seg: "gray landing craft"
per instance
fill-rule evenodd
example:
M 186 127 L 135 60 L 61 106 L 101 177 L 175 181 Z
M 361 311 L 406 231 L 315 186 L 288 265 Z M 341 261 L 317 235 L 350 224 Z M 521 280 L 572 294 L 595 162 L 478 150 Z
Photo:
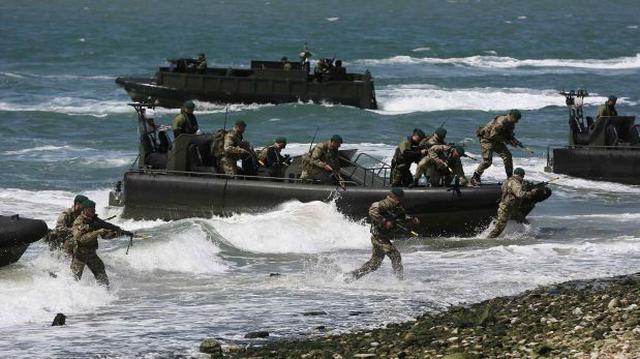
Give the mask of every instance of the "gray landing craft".
M 390 189 L 388 174 L 390 166 L 365 153 L 356 154 L 357 150 L 341 150 L 341 175 L 344 180 L 344 187 L 315 183 L 304 183 L 299 178 L 302 168 L 302 156 L 296 156 L 280 178 L 263 176 L 260 170 L 256 174 L 231 177 L 216 172 L 214 159 L 208 155 L 211 135 L 191 135 L 181 134 L 172 144 L 164 131 L 157 132 L 149 129 L 140 105 L 134 104 L 138 112 L 139 129 L 141 134 L 137 167 L 133 166 L 110 194 L 109 202 L 111 206 L 124 206 L 123 217 L 138 219 L 157 219 L 172 220 L 191 217 L 227 216 L 236 213 L 259 212 L 270 210 L 287 201 L 296 200 L 303 202 L 335 200 L 338 209 L 347 216 L 356 220 L 367 218 L 370 204 L 385 197 Z M 427 188 L 423 187 L 406 189 L 403 204 L 407 211 L 420 219 L 421 224 L 417 231 L 424 236 L 449 235 L 473 235 L 487 227 L 496 213 L 501 194 L 500 184 L 485 184 L 477 187 L 447 187 Z M 547 195 L 522 204 L 512 218 L 524 222 L 527 214 L 533 209 L 536 202 L 546 199 Z
M 216 103 L 287 103 L 300 101 L 327 102 L 371 109 L 377 109 L 373 78 L 368 71 L 363 74 L 347 73 L 340 60 L 324 59 L 324 64 L 321 71 L 310 74 L 310 65 L 297 62 L 279 61 L 251 61 L 251 68 L 208 68 L 204 71 L 196 71 L 192 64 L 196 60 L 190 59 L 169 60 L 173 64 L 168 67 L 160 67 L 154 78 L 126 77 L 118 77 L 115 82 L 125 89 L 133 101 L 154 103 L 162 107 L 178 108 L 187 100 L 197 100 Z
M 585 117 L 583 111 L 584 98 L 588 96 L 587 92 L 583 90 L 563 92 L 569 111 L 569 145 L 565 147 L 549 149 L 547 153 L 547 171 L 588 179 L 618 182 L 628 184 L 640 184 L 640 125 L 635 125 L 635 116 L 612 116 L 604 117 L 594 123 L 593 117 Z
M 19 260 L 22 255 L 27 249 L 31 243 L 39 240 L 47 233 L 48 229 L 46 223 L 41 220 L 22 218 L 17 214 L 12 216 L 0 216 L 0 267 L 6 266 Z

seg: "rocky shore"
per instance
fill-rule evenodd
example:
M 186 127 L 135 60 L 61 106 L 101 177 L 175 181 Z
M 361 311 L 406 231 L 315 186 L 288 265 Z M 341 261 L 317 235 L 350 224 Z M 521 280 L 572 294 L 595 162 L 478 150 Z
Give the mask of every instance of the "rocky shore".
M 424 314 L 414 321 L 400 324 L 390 324 L 385 327 L 373 330 L 298 340 L 261 341 L 244 348 L 229 343 L 215 349 L 211 357 L 220 357 L 224 349 L 224 357 L 241 358 L 469 358 L 493 357 L 498 358 L 640 358 L 640 273 L 609 278 L 565 282 L 528 291 L 516 296 L 497 298 L 475 304 L 451 307 L 447 311 L 436 314 Z

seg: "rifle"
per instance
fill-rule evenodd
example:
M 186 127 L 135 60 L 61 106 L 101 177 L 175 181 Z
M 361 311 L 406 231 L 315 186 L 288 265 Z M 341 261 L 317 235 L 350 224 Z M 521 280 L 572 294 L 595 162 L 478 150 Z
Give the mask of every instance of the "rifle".
M 133 238 L 142 240 L 150 238 L 148 235 L 133 233 L 134 232 L 130 232 L 126 234 L 129 238 L 129 242 L 125 254 L 128 255 L 129 251 L 129 250 L 133 245 Z
M 529 147 L 528 146 L 524 146 L 521 142 L 514 138 L 513 140 L 512 138 L 511 145 L 513 146 L 517 149 L 521 149 L 523 151 L 527 152 L 531 154 L 535 154 L 535 151 Z
M 550 183 L 558 180 L 562 178 L 558 176 L 548 180 L 549 181 L 544 181 L 536 183 L 531 186 L 534 188 L 539 188 L 547 186 Z
M 420 234 L 408 228 L 409 226 L 404 219 L 396 218 L 398 217 L 386 212 L 386 214 L 384 217 L 386 221 L 390 221 L 393 222 L 394 226 L 398 228 L 404 232 L 411 237 L 420 237 Z
M 341 175 L 337 170 L 333 169 L 333 170 L 332 174 L 338 186 L 339 187 L 344 191 L 346 191 L 346 187 L 344 178 Z

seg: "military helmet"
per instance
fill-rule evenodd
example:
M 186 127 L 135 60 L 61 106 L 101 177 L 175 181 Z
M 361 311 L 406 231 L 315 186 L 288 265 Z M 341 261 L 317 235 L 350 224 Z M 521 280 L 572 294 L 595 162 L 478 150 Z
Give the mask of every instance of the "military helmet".
M 520 175 L 518 176 L 524 177 L 525 174 L 525 170 L 523 168 L 519 167 L 515 169 L 513 173 L 516 175 Z
M 522 116 L 520 111 L 516 109 L 513 109 L 509 111 L 509 115 L 510 115 L 517 120 L 521 119 Z
M 75 196 L 74 200 L 74 204 L 77 203 L 81 203 L 89 198 L 83 195 L 79 194 L 80 195 Z
M 280 136 L 275 139 L 275 143 L 283 144 L 287 144 L 287 139 L 284 137 Z
M 439 136 L 442 140 L 443 139 L 446 137 L 447 131 L 445 128 L 441 127 L 440 127 L 436 129 L 434 133 Z
M 205 56 L 205 54 L 203 53 L 199 53 L 198 56 L 202 58 L 206 57 Z
M 343 140 L 341 136 L 336 134 L 337 135 L 333 135 L 330 140 L 333 142 L 339 143 L 342 144 L 343 142 Z
M 188 100 L 184 102 L 183 107 L 187 109 L 195 109 L 195 104 L 192 100 Z
M 245 128 L 247 126 L 246 122 L 242 120 L 239 120 L 235 122 L 235 126 Z
M 390 192 L 391 193 L 398 197 L 404 197 L 404 192 L 402 188 L 398 187 L 393 187 Z
M 421 138 L 427 137 L 426 136 L 423 130 L 422 130 L 418 128 L 414 128 L 413 133 L 413 134 L 417 135 Z
M 82 208 L 95 208 L 96 204 L 95 202 L 88 199 L 83 200 L 81 203 Z

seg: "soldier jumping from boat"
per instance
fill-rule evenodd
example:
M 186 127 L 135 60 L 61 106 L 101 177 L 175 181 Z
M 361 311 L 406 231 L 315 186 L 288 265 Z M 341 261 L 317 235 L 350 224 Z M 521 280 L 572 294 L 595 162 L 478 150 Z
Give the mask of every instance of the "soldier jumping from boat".
M 90 269 L 99 284 L 108 287 L 109 282 L 103 261 L 99 258 L 96 252 L 98 245 L 98 238 L 107 239 L 112 239 L 121 236 L 129 236 L 133 237 L 134 233 L 125 230 L 98 218 L 95 212 L 95 202 L 87 199 L 81 203 L 82 208 L 82 212 L 75 220 L 72 227 L 73 238 L 69 241 L 72 258 L 71 269 L 76 279 L 81 280 L 85 265 Z
M 438 145 L 444 145 L 447 131 L 444 127 L 439 127 L 431 135 L 426 137 L 420 141 L 419 146 L 420 149 L 428 150 L 431 146 Z M 417 186 L 419 180 L 423 175 L 427 175 L 427 163 L 429 160 L 425 154 L 418 163 L 414 177 L 413 186 Z M 425 152 L 422 150 L 421 154 Z
M 427 156 L 420 162 L 418 171 L 416 171 L 416 176 L 419 173 L 424 173 L 427 175 L 429 186 L 436 187 L 446 186 L 450 184 L 457 178 L 456 185 L 468 186 L 468 181 L 465 175 L 461 161 L 461 157 L 465 157 L 465 152 L 464 147 L 453 145 L 432 145 L 427 152 Z M 415 184 L 419 179 L 419 177 L 415 177 Z
M 494 150 L 502 158 L 505 168 L 507 179 L 513 175 L 513 163 L 511 153 L 507 147 L 507 144 L 516 147 L 524 147 L 522 143 L 514 137 L 514 132 L 515 126 L 522 116 L 519 110 L 511 110 L 507 115 L 499 116 L 487 123 L 484 127 L 480 128 L 477 132 L 482 150 L 482 161 L 476 169 L 471 180 L 472 185 L 479 185 L 481 181 L 481 177 L 484 171 L 491 166 Z
M 371 223 L 371 231 L 372 253 L 371 259 L 361 267 L 349 273 L 346 279 L 347 282 L 359 279 L 365 275 L 374 271 L 380 267 L 385 256 L 389 257 L 391 261 L 394 274 L 399 280 L 403 280 L 403 268 L 401 260 L 401 255 L 391 241 L 393 239 L 399 235 L 408 235 L 406 224 L 416 225 L 420 222 L 416 217 L 408 216 L 402 204 L 402 200 L 404 196 L 404 192 L 401 188 L 393 187 L 385 199 L 373 203 L 369 209 L 369 216 Z
M 524 190 L 523 185 L 525 170 L 519 167 L 514 170 L 514 174 L 502 185 L 502 194 L 493 228 L 489 234 L 488 238 L 496 238 L 502 233 L 508 221 L 512 214 L 518 207 L 523 200 L 532 199 L 535 195 L 535 188 L 531 190 Z

